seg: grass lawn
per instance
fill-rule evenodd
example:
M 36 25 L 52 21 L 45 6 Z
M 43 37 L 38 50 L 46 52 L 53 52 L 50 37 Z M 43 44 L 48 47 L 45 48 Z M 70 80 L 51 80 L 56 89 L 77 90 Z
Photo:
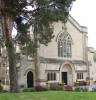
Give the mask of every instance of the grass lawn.
M 65 91 L 67 92 L 63 91 L 46 91 L 44 92 L 32 92 L 18 93 L 0 93 L 0 100 L 96 100 L 96 92 L 69 92 Z

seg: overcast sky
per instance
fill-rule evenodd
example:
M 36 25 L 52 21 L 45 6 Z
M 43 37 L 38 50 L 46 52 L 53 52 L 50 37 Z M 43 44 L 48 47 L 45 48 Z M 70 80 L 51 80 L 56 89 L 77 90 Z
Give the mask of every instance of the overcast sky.
M 73 18 L 82 26 L 86 26 L 88 29 L 88 43 L 90 47 L 94 47 L 96 50 L 96 0 L 76 0 L 73 4 L 73 5 L 72 9 L 70 13 Z

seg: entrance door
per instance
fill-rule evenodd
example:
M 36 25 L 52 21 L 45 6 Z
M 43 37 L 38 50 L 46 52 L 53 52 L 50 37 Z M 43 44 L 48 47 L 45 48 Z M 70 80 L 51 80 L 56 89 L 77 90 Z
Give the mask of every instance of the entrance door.
M 62 83 L 63 81 L 66 85 L 67 83 L 67 72 L 62 72 Z
M 27 75 L 27 86 L 28 88 L 32 88 L 33 86 L 33 74 L 30 70 Z

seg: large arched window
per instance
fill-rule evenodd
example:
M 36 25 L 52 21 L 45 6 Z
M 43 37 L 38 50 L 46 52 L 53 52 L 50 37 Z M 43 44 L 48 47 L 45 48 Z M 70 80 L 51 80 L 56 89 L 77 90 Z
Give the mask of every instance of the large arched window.
M 58 56 L 61 57 L 69 57 L 70 59 L 71 55 L 71 45 L 72 43 L 70 35 L 67 33 L 61 33 L 58 37 Z

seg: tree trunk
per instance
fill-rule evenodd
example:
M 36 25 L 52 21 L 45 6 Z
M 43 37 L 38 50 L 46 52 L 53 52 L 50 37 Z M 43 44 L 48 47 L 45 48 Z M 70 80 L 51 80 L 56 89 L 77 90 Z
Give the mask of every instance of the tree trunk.
M 9 21 L 7 17 L 5 15 L 4 18 L 4 28 L 5 26 L 4 33 L 5 43 L 8 54 L 9 62 L 9 72 L 10 86 L 10 92 L 15 93 L 19 92 L 18 83 L 18 76 L 16 68 L 16 64 L 15 53 L 14 46 L 11 35 L 10 26 L 9 24 L 8 26 Z
M 39 70 L 40 62 L 38 50 L 38 44 L 39 46 L 38 41 L 37 27 L 37 21 L 35 21 L 34 32 L 34 40 L 36 48 L 35 49 L 34 59 L 35 57 L 34 61 L 35 71 L 35 85 L 39 84 Z
M 36 48 L 35 59 L 35 83 L 36 85 L 39 84 L 39 71 L 40 61 L 38 53 L 38 48 Z

